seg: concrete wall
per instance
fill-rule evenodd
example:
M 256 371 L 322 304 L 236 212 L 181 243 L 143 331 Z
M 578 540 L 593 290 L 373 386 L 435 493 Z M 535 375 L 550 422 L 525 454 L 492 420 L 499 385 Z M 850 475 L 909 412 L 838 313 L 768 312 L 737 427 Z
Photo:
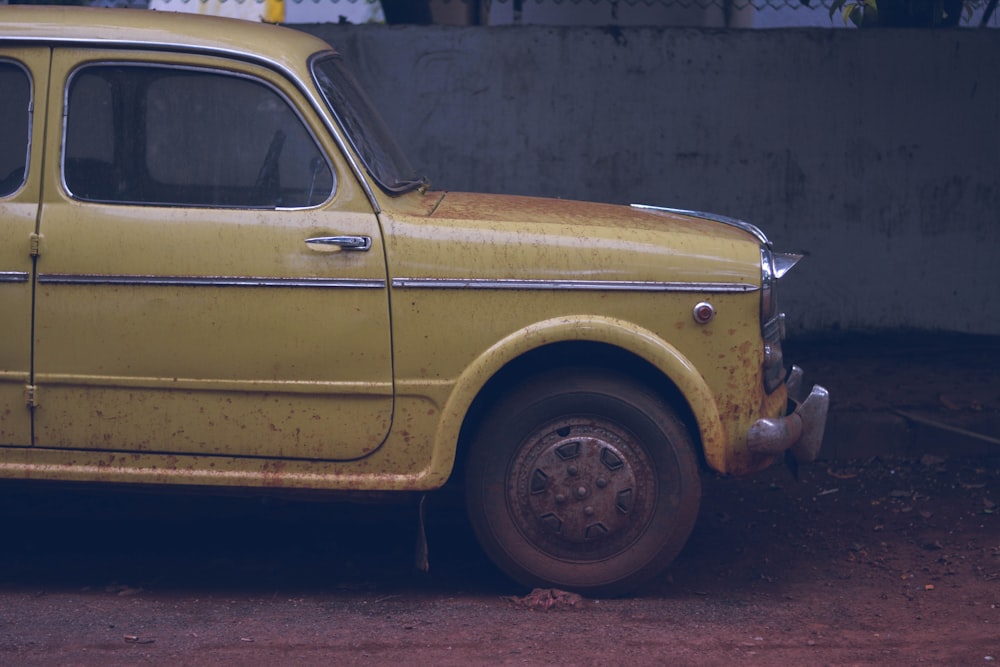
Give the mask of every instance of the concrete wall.
M 354 67 L 415 162 L 443 189 L 514 193 L 621 203 L 639 202 L 712 211 L 746 219 L 762 227 L 780 250 L 805 250 L 810 256 L 784 281 L 783 302 L 793 333 L 845 330 L 915 329 L 1000 334 L 1000 31 L 866 31 L 844 30 L 733 31 L 662 29 L 385 27 L 387 26 L 308 26 L 339 48 Z

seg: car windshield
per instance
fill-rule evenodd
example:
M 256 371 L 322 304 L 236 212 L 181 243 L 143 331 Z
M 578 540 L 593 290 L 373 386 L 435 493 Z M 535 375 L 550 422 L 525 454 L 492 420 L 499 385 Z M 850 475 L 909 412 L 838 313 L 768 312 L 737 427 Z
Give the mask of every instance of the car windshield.
M 313 76 L 329 107 L 369 173 L 384 190 L 393 193 L 402 193 L 427 184 L 427 180 L 416 173 L 371 102 L 338 56 L 330 55 L 315 59 L 312 64 Z

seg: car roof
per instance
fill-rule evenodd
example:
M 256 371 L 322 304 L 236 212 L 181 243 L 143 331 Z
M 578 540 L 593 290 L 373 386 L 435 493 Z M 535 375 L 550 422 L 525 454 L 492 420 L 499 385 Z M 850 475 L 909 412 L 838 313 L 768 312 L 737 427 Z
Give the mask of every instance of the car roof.
M 285 66 L 300 67 L 315 52 L 333 50 L 327 43 L 316 37 L 297 30 L 250 21 L 209 16 L 138 9 L 118 9 L 71 6 L 31 6 L 9 5 L 0 7 L 0 43 L 21 43 L 89 45 L 100 48 L 121 47 L 155 47 L 180 50 L 219 53 L 255 60 L 265 60 Z

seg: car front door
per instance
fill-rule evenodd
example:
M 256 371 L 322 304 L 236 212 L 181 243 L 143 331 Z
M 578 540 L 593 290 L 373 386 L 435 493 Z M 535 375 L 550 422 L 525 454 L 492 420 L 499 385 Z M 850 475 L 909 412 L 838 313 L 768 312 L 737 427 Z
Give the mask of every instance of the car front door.
M 378 222 L 366 198 L 301 92 L 270 70 L 200 57 L 113 52 L 85 53 L 67 49 L 53 52 L 51 99 L 63 101 L 48 114 L 51 142 L 48 176 L 53 184 L 43 201 L 35 319 L 35 444 L 48 447 L 206 455 L 345 460 L 363 457 L 378 448 L 389 430 L 393 407 L 386 270 Z
M 33 256 L 38 207 L 46 81 L 50 52 L 44 48 L 4 48 L 0 53 L 0 189 L 0 342 L 0 445 L 27 446 L 31 441 L 31 324 Z

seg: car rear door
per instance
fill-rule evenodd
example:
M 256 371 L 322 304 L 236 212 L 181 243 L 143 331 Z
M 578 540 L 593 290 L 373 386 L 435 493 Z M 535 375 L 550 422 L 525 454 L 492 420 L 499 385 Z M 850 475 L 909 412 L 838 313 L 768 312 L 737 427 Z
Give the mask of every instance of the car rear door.
M 342 460 L 361 458 L 378 448 L 390 428 L 393 402 L 386 271 L 378 222 L 356 181 L 298 88 L 269 69 L 212 58 L 157 53 L 55 49 L 50 94 L 67 106 L 56 105 L 47 116 L 52 140 L 47 172 L 52 183 L 43 202 L 35 323 L 36 445 L 49 447 L 207 455 Z
M 0 342 L 0 445 L 29 445 L 31 441 L 31 322 L 33 259 L 32 252 L 37 222 L 44 123 L 46 82 L 50 53 L 47 48 L 18 48 L 0 47 L 0 182 Z

